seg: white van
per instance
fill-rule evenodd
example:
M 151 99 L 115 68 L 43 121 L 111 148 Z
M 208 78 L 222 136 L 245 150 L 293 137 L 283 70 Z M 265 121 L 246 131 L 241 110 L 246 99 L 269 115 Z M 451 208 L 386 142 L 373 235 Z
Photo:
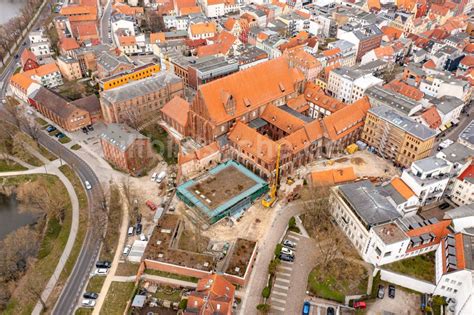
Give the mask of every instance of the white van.
M 147 237 L 142 233 L 142 235 L 141 233 L 139 237 L 141 241 L 147 241 Z
M 125 256 L 129 256 L 128 255 L 131 249 L 130 245 L 128 245 L 124 248 L 123 252 L 123 255 Z
M 156 181 L 157 183 L 161 183 L 166 176 L 166 172 L 165 171 L 161 171 L 163 172 L 160 172 L 156 179 Z
M 128 230 L 128 236 L 133 236 L 134 234 L 134 227 L 132 226 L 130 226 Z

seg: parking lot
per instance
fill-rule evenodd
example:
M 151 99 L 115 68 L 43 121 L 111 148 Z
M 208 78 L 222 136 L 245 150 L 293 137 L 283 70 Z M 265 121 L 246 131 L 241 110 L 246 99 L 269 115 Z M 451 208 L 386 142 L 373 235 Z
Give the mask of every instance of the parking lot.
M 287 304 L 292 304 L 293 302 L 288 300 L 288 298 L 290 287 L 290 283 L 292 278 L 292 274 L 296 272 L 294 266 L 294 262 L 288 262 L 282 260 L 280 264 L 277 268 L 277 271 L 275 275 L 275 281 L 270 296 L 271 314 L 289 314 L 286 310 Z M 290 232 L 284 238 L 296 244 L 293 250 L 297 256 L 298 248 L 298 244 L 302 236 L 294 232 Z
M 401 289 L 398 287 L 396 287 L 396 291 L 395 298 L 389 298 L 388 293 L 388 287 L 389 286 L 385 285 L 385 295 L 383 299 L 376 299 L 375 301 L 367 303 L 367 310 L 366 314 L 376 315 L 380 314 L 384 314 L 384 312 L 391 312 L 398 315 L 408 315 L 421 314 L 420 307 L 420 295 L 415 293 L 410 293 Z

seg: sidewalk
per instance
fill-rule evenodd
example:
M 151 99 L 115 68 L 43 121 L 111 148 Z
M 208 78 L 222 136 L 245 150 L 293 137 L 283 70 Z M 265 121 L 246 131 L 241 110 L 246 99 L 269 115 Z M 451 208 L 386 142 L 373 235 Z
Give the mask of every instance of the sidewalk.
M 47 301 L 53 290 L 62 272 L 72 250 L 77 235 L 79 223 L 79 201 L 73 186 L 66 176 L 59 170 L 60 161 L 56 160 L 51 162 L 48 159 L 48 163 L 43 166 L 30 169 L 25 171 L 3 172 L 0 173 L 0 177 L 25 175 L 34 174 L 51 174 L 57 176 L 65 186 L 71 201 L 72 209 L 72 217 L 71 228 L 66 245 L 62 253 L 54 272 L 46 285 L 41 295 L 42 301 Z M 37 315 L 41 314 L 43 310 L 43 305 L 38 301 L 31 314 Z M 39 153 L 32 149 L 36 153 L 35 155 L 39 158 L 36 154 L 40 155 Z
M 36 166 L 34 166 L 25 162 L 14 156 L 8 154 L 4 156 L 6 157 L 6 159 L 13 161 L 22 166 L 28 169 L 36 168 Z

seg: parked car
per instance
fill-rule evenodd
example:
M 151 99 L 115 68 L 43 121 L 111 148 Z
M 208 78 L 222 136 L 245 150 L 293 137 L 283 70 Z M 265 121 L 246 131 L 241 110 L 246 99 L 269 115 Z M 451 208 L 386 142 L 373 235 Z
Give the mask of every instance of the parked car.
M 66 136 L 61 132 L 57 132 L 59 133 L 55 134 L 55 137 L 59 139 L 63 138 Z
M 86 180 L 87 181 L 84 181 L 85 188 L 88 190 L 91 190 L 92 188 L 91 184 Z
M 327 315 L 335 315 L 335 311 L 333 307 L 328 307 L 327 310 Z
M 165 171 L 161 171 L 163 172 L 160 172 L 156 179 L 156 182 L 161 183 L 166 176 L 166 172 Z
M 123 253 L 123 255 L 125 256 L 129 256 L 128 255 L 131 249 L 131 247 L 132 246 L 128 245 L 124 248 Z
M 95 265 L 98 268 L 110 268 L 112 264 L 111 263 L 110 261 L 97 261 Z
M 377 298 L 382 299 L 384 298 L 385 291 L 384 291 L 385 289 L 383 285 L 379 285 L 378 288 L 377 294 Z
M 294 261 L 294 257 L 289 255 L 287 255 L 283 253 L 279 255 L 279 259 L 283 261 L 289 262 L 293 262 Z
M 46 129 L 46 130 L 48 133 L 51 132 L 55 131 L 56 129 L 57 128 L 51 125 L 48 125 Z
M 81 304 L 82 304 L 83 307 L 94 307 L 96 303 L 97 302 L 93 299 L 83 299 Z
M 151 181 L 153 182 L 156 181 L 157 174 L 158 173 L 154 172 L 151 177 Z
M 281 253 L 291 256 L 294 256 L 294 252 L 290 249 L 286 247 L 282 247 Z
M 87 128 L 89 131 L 93 131 L 94 129 L 92 125 L 88 125 Z
M 287 239 L 286 238 L 283 242 L 283 245 L 291 248 L 295 248 L 296 247 L 296 243 Z
M 366 309 L 366 302 L 362 301 L 356 301 L 355 303 L 354 301 L 353 307 L 356 309 Z
M 150 209 L 150 210 L 154 211 L 158 208 L 157 207 L 152 201 L 148 200 L 147 199 L 146 204 Z
M 83 298 L 86 299 L 92 299 L 94 300 L 98 298 L 98 293 L 92 292 L 86 292 L 83 294 Z
M 449 203 L 444 203 L 442 204 L 438 207 L 442 210 L 449 208 L 450 204 L 449 206 Z
M 142 227 L 143 227 L 141 223 L 137 223 L 135 228 L 135 232 L 137 236 L 138 235 L 142 233 Z
M 142 233 L 141 233 L 139 237 L 140 240 L 143 241 L 147 241 L 148 240 L 146 236 Z
M 303 305 L 302 314 L 303 315 L 308 315 L 310 314 L 310 310 L 311 306 L 309 302 L 307 301 L 305 301 Z
M 132 226 L 130 226 L 128 230 L 128 236 L 133 236 L 134 234 L 134 227 Z
M 388 294 L 389 298 L 390 298 L 394 299 L 395 297 L 395 286 L 393 285 L 389 285 L 388 290 Z
M 106 275 L 108 273 L 108 269 L 106 268 L 97 268 L 96 273 L 96 275 Z

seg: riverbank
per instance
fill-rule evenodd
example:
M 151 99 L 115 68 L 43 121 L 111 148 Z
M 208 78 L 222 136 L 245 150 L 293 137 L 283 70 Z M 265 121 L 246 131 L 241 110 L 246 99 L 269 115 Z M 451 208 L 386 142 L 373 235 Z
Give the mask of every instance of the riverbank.
M 37 216 L 35 216 L 33 212 L 25 210 L 25 207 L 20 204 L 17 199 L 14 189 L 11 187 L 5 186 L 0 187 L 0 222 L 8 222 L 8 224 L 4 224 L 0 225 L 0 241 L 4 239 L 7 235 L 24 226 L 31 226 L 35 224 L 37 220 Z

